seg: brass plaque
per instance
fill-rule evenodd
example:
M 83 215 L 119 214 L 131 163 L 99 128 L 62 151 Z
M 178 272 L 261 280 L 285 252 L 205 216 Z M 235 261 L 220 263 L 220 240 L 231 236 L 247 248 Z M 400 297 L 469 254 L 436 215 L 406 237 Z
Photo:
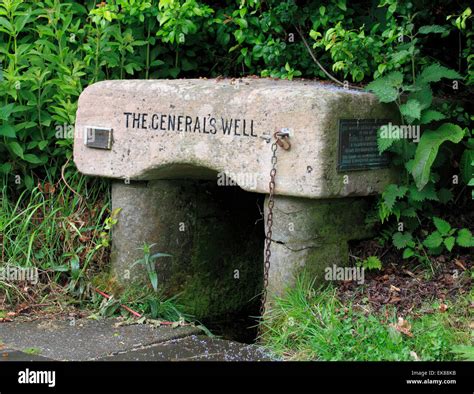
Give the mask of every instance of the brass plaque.
M 339 136 L 338 159 L 337 171 L 355 171 L 386 168 L 389 166 L 389 156 L 385 153 L 380 155 L 378 150 L 377 141 L 377 132 L 380 127 L 387 124 L 390 120 L 364 119 L 359 120 L 355 119 L 341 119 L 339 122 Z
M 85 127 L 85 145 L 90 148 L 110 150 L 112 146 L 113 139 L 112 128 L 94 127 Z

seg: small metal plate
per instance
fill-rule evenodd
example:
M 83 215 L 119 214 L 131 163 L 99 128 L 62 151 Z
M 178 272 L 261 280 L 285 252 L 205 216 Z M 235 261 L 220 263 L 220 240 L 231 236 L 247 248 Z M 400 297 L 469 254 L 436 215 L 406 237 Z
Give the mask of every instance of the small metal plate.
M 386 168 L 389 166 L 389 158 L 387 154 L 380 155 L 378 151 L 377 140 L 377 132 L 380 127 L 387 124 L 390 120 L 364 119 L 359 120 L 355 119 L 341 119 L 339 122 L 339 136 L 338 159 L 337 171 L 355 171 Z
M 110 150 L 112 146 L 113 136 L 112 129 L 110 128 L 96 127 L 92 127 L 86 126 L 84 132 L 84 141 L 86 146 L 90 148 Z

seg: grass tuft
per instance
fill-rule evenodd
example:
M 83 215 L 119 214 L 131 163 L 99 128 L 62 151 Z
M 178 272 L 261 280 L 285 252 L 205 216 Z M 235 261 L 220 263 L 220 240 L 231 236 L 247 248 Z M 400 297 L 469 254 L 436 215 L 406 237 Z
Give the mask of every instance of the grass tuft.
M 261 338 L 262 343 L 276 354 L 288 360 L 363 361 L 374 361 L 453 360 L 457 358 L 452 348 L 458 345 L 472 345 L 472 338 L 469 333 L 470 314 L 469 309 L 472 294 L 460 297 L 445 311 L 441 312 L 436 303 L 417 312 L 419 318 L 397 316 L 396 308 L 387 308 L 378 314 L 370 314 L 352 304 L 342 304 L 337 295 L 336 288 L 330 287 L 314 290 L 311 281 L 301 276 L 294 288 L 288 290 L 284 297 L 277 298 L 268 313 Z M 429 313 L 422 312 L 429 309 Z

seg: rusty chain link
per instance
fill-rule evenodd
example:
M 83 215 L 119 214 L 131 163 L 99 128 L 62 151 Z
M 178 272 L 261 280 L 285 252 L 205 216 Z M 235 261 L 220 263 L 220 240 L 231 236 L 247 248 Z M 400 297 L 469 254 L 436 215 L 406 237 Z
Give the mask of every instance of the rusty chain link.
M 271 247 L 272 238 L 273 216 L 275 185 L 276 168 L 277 162 L 277 157 L 276 153 L 279 146 L 285 150 L 289 150 L 291 146 L 288 140 L 289 134 L 286 129 L 282 129 L 282 131 L 278 131 L 274 133 L 275 142 L 271 146 L 272 153 L 271 162 L 272 167 L 270 173 L 270 175 L 268 205 L 268 212 L 266 220 L 265 249 L 264 247 L 264 273 L 263 288 L 260 309 L 260 318 L 262 322 L 265 312 L 265 306 L 267 298 L 268 283 L 269 271 L 270 267 Z

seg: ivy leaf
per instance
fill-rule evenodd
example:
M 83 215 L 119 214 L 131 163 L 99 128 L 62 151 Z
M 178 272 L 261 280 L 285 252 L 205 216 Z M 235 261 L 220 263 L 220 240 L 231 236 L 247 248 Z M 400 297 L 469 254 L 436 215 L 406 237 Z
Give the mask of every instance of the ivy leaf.
M 429 130 L 423 133 L 417 147 L 414 160 L 415 160 L 412 172 L 412 175 L 419 190 L 420 190 L 428 183 L 430 175 L 431 167 L 437 155 L 439 147 L 443 142 L 448 141 L 455 143 L 459 143 L 464 136 L 464 131 L 457 125 L 450 123 L 445 123 L 436 130 Z
M 474 238 L 472 235 L 471 231 L 468 229 L 463 228 L 458 231 L 457 238 L 456 240 L 458 244 L 459 245 L 463 247 L 474 247 Z
M 442 244 L 443 240 L 443 238 L 439 232 L 435 231 L 427 237 L 423 243 L 424 245 L 430 249 L 434 249 L 438 247 Z
M 448 68 L 441 65 L 437 63 L 434 63 L 424 68 L 422 72 L 418 76 L 417 82 L 422 84 L 426 83 L 439 82 L 442 78 L 453 79 L 460 79 L 463 77 L 454 70 Z
M 454 246 L 455 242 L 455 237 L 451 236 L 444 240 L 444 244 L 449 252 L 451 252 Z
M 394 246 L 398 249 L 402 249 L 413 244 L 413 239 L 412 235 L 408 232 L 396 232 L 392 237 L 392 241 Z
M 401 112 L 403 116 L 416 119 L 420 119 L 421 113 L 421 105 L 419 101 L 414 99 L 409 99 L 406 103 L 401 105 L 400 108 L 400 112 Z
M 450 224 L 446 221 L 442 219 L 437 217 L 433 217 L 433 221 L 436 228 L 439 232 L 442 235 L 446 235 L 451 229 L 451 228 Z
M 427 124 L 433 121 L 436 121 L 441 120 L 446 118 L 446 116 L 442 113 L 438 111 L 434 110 L 426 110 L 422 112 L 420 122 L 422 124 Z

